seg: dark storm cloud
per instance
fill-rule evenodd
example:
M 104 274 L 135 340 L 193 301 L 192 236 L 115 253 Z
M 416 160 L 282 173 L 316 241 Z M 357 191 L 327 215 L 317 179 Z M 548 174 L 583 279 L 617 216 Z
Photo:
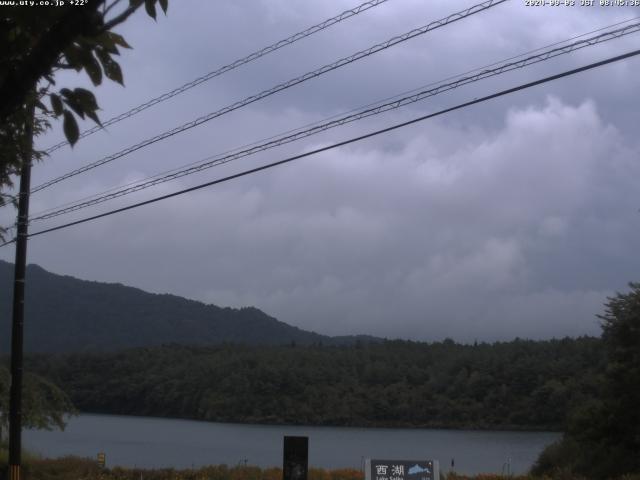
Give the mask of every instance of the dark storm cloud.
M 637 207 L 638 145 L 630 125 L 637 123 L 638 60 L 633 60 L 505 98 L 225 185 L 33 240 L 29 260 L 52 270 L 91 279 L 115 281 L 223 305 L 254 305 L 291 324 L 329 334 L 361 333 L 422 339 L 451 337 L 462 340 L 597 334 L 596 317 L 607 294 L 624 287 L 640 266 L 632 250 L 640 241 Z M 527 8 L 516 0 L 240 110 L 34 196 L 32 212 L 171 168 L 416 87 L 634 16 L 636 10 L 589 8 Z M 353 2 L 191 2 L 188 7 L 176 4 L 157 25 L 141 14 L 122 30 L 135 49 L 122 55 L 127 88 L 109 85 L 98 90 L 105 118 L 345 9 Z M 61 150 L 35 170 L 37 183 L 353 52 L 473 4 L 469 2 L 428 2 L 392 0 L 376 9 L 204 85 L 80 143 L 73 151 Z M 310 149 L 520 83 L 632 49 L 638 38 L 634 36 L 449 93 L 402 111 L 359 123 L 271 152 L 137 195 L 135 200 L 170 191 L 299 151 Z M 54 143 L 60 134 L 54 131 L 42 144 Z M 69 77 L 62 80 L 74 86 L 82 81 Z

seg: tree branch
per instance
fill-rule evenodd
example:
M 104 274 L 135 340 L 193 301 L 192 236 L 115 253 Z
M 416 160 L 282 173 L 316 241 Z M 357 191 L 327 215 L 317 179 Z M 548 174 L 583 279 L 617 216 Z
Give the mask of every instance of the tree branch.
M 110 30 L 114 27 L 127 20 L 127 18 L 137 10 L 142 4 L 133 5 L 131 5 L 120 14 L 104 24 L 100 30 L 100 34 Z
M 56 69 L 73 69 L 73 67 L 67 63 L 61 62 L 57 62 L 52 66 Z
M 111 10 L 120 3 L 121 3 L 122 0 L 115 0 L 108 6 L 106 6 L 106 1 L 104 4 L 105 7 L 103 11 L 103 17 L 107 17 L 106 16 L 109 12 Z

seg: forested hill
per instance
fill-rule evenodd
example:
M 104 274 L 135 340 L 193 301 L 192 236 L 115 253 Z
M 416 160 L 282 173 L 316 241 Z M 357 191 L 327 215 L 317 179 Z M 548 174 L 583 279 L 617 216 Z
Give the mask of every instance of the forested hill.
M 116 353 L 32 356 L 27 363 L 27 369 L 47 377 L 67 391 L 76 406 L 85 412 L 188 418 L 214 421 L 322 425 L 450 427 L 457 428 L 561 429 L 571 408 L 584 404 L 598 393 L 598 376 L 603 370 L 604 358 L 601 341 L 595 337 L 546 341 L 516 341 L 496 344 L 460 345 L 450 341 L 432 344 L 397 341 L 340 347 L 315 346 L 255 347 L 227 345 L 205 348 L 170 346 L 140 349 Z
M 229 342 L 249 344 L 281 345 L 294 342 L 298 344 L 342 344 L 356 341 L 359 337 L 329 337 L 297 328 L 277 320 L 256 308 L 223 308 L 167 294 L 153 294 L 124 285 L 87 281 L 51 273 L 36 265 L 28 265 L 27 272 L 25 339 L 27 352 L 71 352 L 97 350 L 107 350 L 174 343 L 189 345 L 208 345 Z M 7 352 L 9 348 L 13 264 L 0 261 L 0 352 Z

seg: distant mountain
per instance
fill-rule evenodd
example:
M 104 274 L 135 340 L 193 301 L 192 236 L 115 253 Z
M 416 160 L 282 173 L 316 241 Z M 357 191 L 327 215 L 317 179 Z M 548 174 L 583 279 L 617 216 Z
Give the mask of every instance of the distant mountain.
M 331 337 L 300 329 L 279 321 L 256 308 L 223 308 L 167 294 L 154 294 L 120 284 L 87 281 L 68 276 L 55 275 L 34 264 L 27 266 L 27 284 L 25 314 L 25 352 L 58 352 L 109 351 L 133 347 L 154 346 L 166 344 L 209 345 L 227 342 L 254 345 L 312 344 L 343 345 L 359 341 L 378 341 L 375 337 L 361 336 Z M 9 352 L 13 265 L 0 260 L 0 352 Z

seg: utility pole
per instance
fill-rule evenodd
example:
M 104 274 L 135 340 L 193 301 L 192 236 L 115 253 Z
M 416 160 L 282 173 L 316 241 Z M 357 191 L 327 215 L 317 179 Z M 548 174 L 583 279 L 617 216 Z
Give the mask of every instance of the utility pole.
M 18 202 L 17 230 L 14 273 L 14 283 L 12 321 L 11 365 L 11 375 L 9 421 L 9 480 L 21 480 L 21 459 L 22 407 L 23 351 L 24 300 L 28 229 L 31 165 L 33 155 L 33 139 L 34 109 L 31 105 L 26 121 L 24 132 L 26 138 L 24 143 L 25 149 L 22 153 L 22 164 L 20 176 L 20 188 Z

